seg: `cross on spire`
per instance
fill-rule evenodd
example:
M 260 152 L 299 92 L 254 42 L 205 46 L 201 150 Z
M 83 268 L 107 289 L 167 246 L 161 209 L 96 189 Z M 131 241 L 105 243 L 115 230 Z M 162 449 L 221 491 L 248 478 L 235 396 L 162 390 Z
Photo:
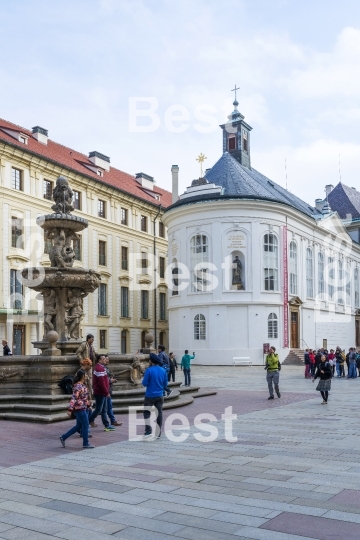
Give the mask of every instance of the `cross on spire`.
M 234 91 L 235 93 L 235 101 L 237 101 L 236 97 L 237 99 L 236 93 L 238 89 L 239 91 L 240 87 L 237 87 L 235 83 L 235 88 L 230 91 Z

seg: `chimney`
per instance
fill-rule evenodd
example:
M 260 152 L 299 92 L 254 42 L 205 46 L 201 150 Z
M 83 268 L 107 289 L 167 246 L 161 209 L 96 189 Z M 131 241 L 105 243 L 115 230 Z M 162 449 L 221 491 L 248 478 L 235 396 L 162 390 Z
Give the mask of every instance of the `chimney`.
M 89 153 L 89 160 L 96 166 L 108 171 L 110 170 L 110 158 L 96 151 L 93 151 Z
M 136 173 L 135 177 L 137 181 L 141 184 L 143 188 L 153 191 L 154 187 L 154 177 L 151 176 L 141 172 L 140 173 Z
M 47 145 L 48 139 L 48 130 L 43 128 L 39 126 L 36 126 L 32 128 L 32 136 L 39 142 L 45 145 Z
M 178 165 L 172 165 L 171 169 L 172 177 L 172 204 L 176 203 L 178 200 L 178 177 L 179 169 Z
M 325 187 L 326 199 L 330 193 L 334 188 L 334 186 L 330 184 L 328 185 L 326 185 Z
M 315 207 L 320 211 L 322 211 L 323 203 L 323 199 L 317 198 L 315 201 Z

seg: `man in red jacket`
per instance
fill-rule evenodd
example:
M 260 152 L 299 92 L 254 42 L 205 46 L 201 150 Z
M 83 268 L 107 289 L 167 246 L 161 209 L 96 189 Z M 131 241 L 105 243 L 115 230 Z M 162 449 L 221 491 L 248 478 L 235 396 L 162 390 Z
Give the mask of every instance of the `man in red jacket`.
M 102 421 L 104 426 L 104 431 L 114 431 L 115 429 L 109 422 L 107 414 L 107 399 L 110 395 L 109 380 L 107 372 L 105 368 L 106 363 L 106 359 L 105 355 L 97 355 L 97 363 L 93 370 L 93 394 L 95 401 L 95 408 L 89 419 L 89 423 L 92 424 L 97 416 L 101 414 Z

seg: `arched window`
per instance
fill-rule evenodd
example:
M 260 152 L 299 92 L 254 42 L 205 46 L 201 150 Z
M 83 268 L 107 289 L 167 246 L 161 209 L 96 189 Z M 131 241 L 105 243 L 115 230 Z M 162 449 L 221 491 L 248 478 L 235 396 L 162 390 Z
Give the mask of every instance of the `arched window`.
M 355 269 L 354 275 L 354 279 L 355 299 L 355 308 L 360 308 L 360 296 L 359 277 L 359 270 L 357 266 Z
M 204 315 L 203 314 L 199 314 L 195 316 L 194 321 L 194 339 L 197 340 L 205 340 L 206 338 L 206 320 Z
M 292 241 L 290 243 L 290 251 L 289 249 L 290 255 L 289 275 L 290 279 L 290 294 L 295 295 L 297 295 L 297 246 L 296 242 Z
M 208 236 L 201 234 L 197 234 L 191 238 L 190 246 L 191 252 L 191 270 L 192 292 L 206 292 L 208 283 L 207 276 L 208 269 L 205 264 L 209 262 L 209 251 Z
M 312 248 L 308 247 L 306 251 L 306 296 L 312 298 L 314 297 L 314 283 L 313 273 L 314 275 L 313 268 L 313 252 Z
M 278 321 L 277 316 L 275 313 L 271 313 L 268 318 L 268 337 L 269 339 L 273 339 L 278 338 Z
M 278 241 L 276 236 L 272 233 L 268 233 L 264 235 L 263 252 L 264 250 L 264 287 L 265 291 L 279 291 L 278 272 Z
M 324 255 L 321 251 L 318 254 L 318 294 L 320 299 L 324 299 L 325 290 L 325 286 L 324 265 Z

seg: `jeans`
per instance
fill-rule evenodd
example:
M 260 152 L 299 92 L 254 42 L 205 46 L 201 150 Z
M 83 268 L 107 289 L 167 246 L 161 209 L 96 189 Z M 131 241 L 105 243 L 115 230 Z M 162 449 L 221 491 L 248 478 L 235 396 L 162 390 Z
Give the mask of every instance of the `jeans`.
M 278 370 L 273 372 L 267 372 L 267 380 L 269 392 L 271 397 L 274 397 L 274 392 L 273 385 L 278 396 L 280 394 L 279 385 L 279 374 Z
M 348 378 L 355 378 L 357 377 L 356 364 L 354 362 L 350 362 L 349 367 L 348 374 Z
M 344 375 L 344 365 L 343 367 L 340 363 L 336 362 L 336 369 L 338 377 L 340 377 Z
M 112 424 L 116 422 L 116 420 L 113 412 L 112 399 L 113 398 L 109 397 L 107 399 L 107 414 Z
M 145 421 L 145 435 L 152 434 L 152 429 L 151 425 L 146 421 L 150 418 L 151 414 L 150 409 L 154 406 L 157 410 L 157 417 L 156 421 L 158 428 L 155 430 L 160 432 L 155 434 L 159 437 L 161 433 L 162 421 L 162 408 L 164 400 L 163 396 L 159 397 L 146 397 L 145 395 L 144 402 L 144 407 L 148 407 L 148 410 L 144 410 L 143 414 Z
M 94 395 L 95 401 L 95 408 L 89 419 L 89 423 L 91 424 L 100 413 L 101 415 L 102 422 L 105 427 L 107 427 L 110 425 L 107 416 L 107 396 Z
M 66 433 L 61 438 L 65 440 L 75 433 L 80 431 L 83 439 L 83 446 L 88 446 L 89 442 L 88 440 L 89 426 L 89 418 L 88 414 L 86 410 L 79 410 L 74 412 L 76 419 L 76 424 Z
M 183 368 L 185 380 L 185 386 L 190 386 L 191 384 L 191 368 Z

